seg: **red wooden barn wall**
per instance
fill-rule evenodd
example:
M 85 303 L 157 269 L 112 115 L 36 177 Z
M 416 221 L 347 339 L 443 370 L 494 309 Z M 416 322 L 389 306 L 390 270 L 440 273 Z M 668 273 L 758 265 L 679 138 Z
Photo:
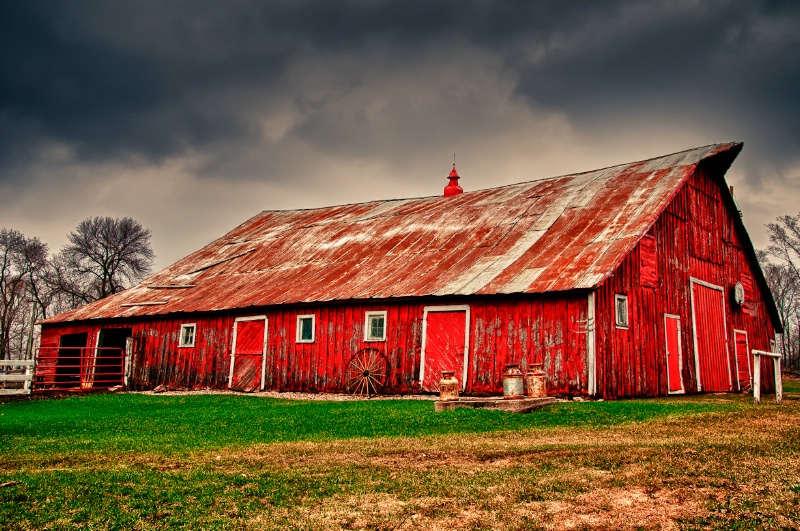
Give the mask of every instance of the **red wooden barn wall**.
M 62 334 L 89 332 L 89 348 L 93 348 L 100 328 L 132 327 L 135 344 L 131 384 L 135 388 L 151 388 L 161 384 L 192 388 L 226 388 L 228 380 L 234 317 L 265 314 L 268 320 L 265 388 L 270 390 L 336 392 L 346 389 L 345 370 L 352 355 L 363 348 L 372 347 L 381 350 L 387 359 L 387 392 L 418 391 L 423 311 L 427 303 L 394 302 L 362 304 L 357 303 L 259 309 L 243 314 L 210 314 L 148 320 L 66 325 L 44 325 L 41 347 L 57 347 Z M 520 363 L 524 369 L 531 363 L 544 363 L 551 393 L 586 393 L 586 294 L 573 294 L 560 297 L 546 296 L 531 297 L 471 298 L 466 302 L 470 307 L 470 350 L 466 391 L 478 394 L 496 394 L 502 392 L 502 374 L 506 363 Z M 364 342 L 364 320 L 366 311 L 387 311 L 386 342 Z M 296 343 L 296 321 L 299 314 L 314 314 L 317 318 L 315 343 Z M 178 347 L 180 326 L 196 322 L 196 346 Z M 446 301 L 426 301 L 429 306 L 452 304 Z
M 230 353 L 234 316 L 221 315 L 190 316 L 142 321 L 111 321 L 103 323 L 72 323 L 65 325 L 43 325 L 40 347 L 44 349 L 58 348 L 61 335 L 84 332 L 88 332 L 87 348 L 92 349 L 97 346 L 98 332 L 102 329 L 131 328 L 134 341 L 134 355 L 132 360 L 131 383 L 133 388 L 152 388 L 160 384 L 194 388 L 227 386 L 229 362 L 221 353 Z M 194 347 L 178 347 L 181 324 L 196 323 L 198 332 Z
M 721 187 L 701 166 L 679 191 L 648 233 L 653 239 L 643 238 L 608 280 L 598 290 L 596 312 L 597 331 L 596 338 L 598 393 L 604 398 L 667 395 L 664 313 L 680 315 L 681 325 L 682 377 L 687 394 L 697 391 L 693 337 L 690 277 L 723 287 L 725 307 L 726 331 L 732 378 L 736 390 L 734 329 L 747 331 L 750 349 L 770 350 L 770 339 L 774 338 L 774 330 L 737 231 L 730 211 L 724 204 Z M 630 327 L 626 330 L 615 327 L 614 317 L 614 294 L 628 295 Z M 739 308 L 732 300 L 733 285 L 740 280 L 746 287 L 746 299 L 755 303 L 749 308 Z M 771 368 L 765 360 L 762 370 L 765 388 L 773 385 Z M 650 246 L 655 240 L 655 258 Z M 656 264 L 655 271 L 646 264 Z

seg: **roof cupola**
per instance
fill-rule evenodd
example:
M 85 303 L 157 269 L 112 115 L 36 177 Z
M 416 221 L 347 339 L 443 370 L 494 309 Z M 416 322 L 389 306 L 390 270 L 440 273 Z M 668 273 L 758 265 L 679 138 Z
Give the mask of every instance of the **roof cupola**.
M 448 177 L 449 179 L 449 183 L 444 189 L 444 197 L 450 197 L 458 195 L 463 193 L 463 189 L 458 185 L 458 181 L 460 177 L 457 172 L 455 166 L 455 161 L 453 167 Z

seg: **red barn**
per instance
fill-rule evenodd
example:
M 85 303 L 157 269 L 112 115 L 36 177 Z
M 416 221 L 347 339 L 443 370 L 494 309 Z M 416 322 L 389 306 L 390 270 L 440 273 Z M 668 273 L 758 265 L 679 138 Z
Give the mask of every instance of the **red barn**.
M 436 391 L 442 370 L 454 370 L 466 394 L 496 394 L 502 392 L 502 373 L 507 363 L 544 364 L 549 393 L 611 398 L 738 390 L 751 386 L 752 349 L 769 350 L 781 323 L 724 175 L 741 149 L 741 143 L 710 146 L 589 172 L 461 193 L 454 168 L 444 196 L 372 202 L 313 209 L 262 212 L 214 242 L 125 291 L 43 322 L 37 386 L 79 385 L 85 389 L 123 383 L 138 390 L 163 385 L 191 388 L 338 392 L 348 390 L 393 393 Z M 764 386 L 772 386 L 771 371 L 764 369 Z

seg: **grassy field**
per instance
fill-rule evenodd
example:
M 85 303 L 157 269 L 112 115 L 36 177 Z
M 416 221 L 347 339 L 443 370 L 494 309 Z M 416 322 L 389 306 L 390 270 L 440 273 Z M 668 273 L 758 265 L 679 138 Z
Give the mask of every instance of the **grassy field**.
M 754 407 L 752 397 L 730 394 L 650 400 L 562 403 L 529 415 L 467 410 L 434 413 L 431 401 L 394 400 L 345 402 L 278 400 L 255 396 L 221 395 L 158 396 L 134 394 L 81 396 L 65 399 L 0 403 L 0 528 L 7 529 L 509 529 L 800 529 L 800 382 L 787 379 L 784 403 L 776 406 L 771 395 Z

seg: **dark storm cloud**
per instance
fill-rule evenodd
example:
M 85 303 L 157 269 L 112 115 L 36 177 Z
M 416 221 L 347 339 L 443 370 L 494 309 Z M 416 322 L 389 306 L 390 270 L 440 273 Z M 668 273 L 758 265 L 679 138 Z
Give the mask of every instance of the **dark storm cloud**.
M 285 55 L 276 42 L 254 46 L 245 39 L 237 49 L 225 49 L 225 31 L 216 31 L 213 13 L 200 13 L 186 6 L 186 17 L 175 11 L 162 20 L 162 7 L 176 7 L 168 4 L 75 3 L 63 4 L 4 3 L 0 33 L 4 52 L 1 94 L 5 156 L 37 138 L 64 141 L 78 149 L 79 156 L 91 158 L 117 156 L 122 152 L 140 153 L 152 157 L 167 155 L 191 145 L 201 145 L 217 138 L 246 134 L 247 121 L 214 105 L 224 102 L 203 99 L 221 86 L 228 88 L 243 83 L 269 83 L 281 70 Z
M 688 119 L 725 121 L 739 128 L 756 128 L 767 152 L 788 157 L 800 138 L 800 106 L 795 95 L 800 79 L 800 2 L 651 1 L 451 2 L 222 2 L 199 1 L 137 2 L 4 2 L 0 8 L 0 42 L 3 52 L 0 86 L 0 162 L 7 170 L 36 158 L 36 150 L 53 142 L 68 146 L 79 160 L 94 161 L 130 156 L 156 160 L 184 152 L 250 145 L 260 141 L 259 108 L 287 104 L 281 84 L 299 57 L 343 53 L 362 54 L 381 48 L 387 71 L 439 49 L 447 49 L 454 60 L 478 50 L 496 57 L 529 105 L 562 113 L 588 131 L 620 126 L 634 114 L 644 123 L 663 115 Z M 356 127 L 343 127 L 328 98 L 307 99 L 300 93 L 290 103 L 302 119 L 289 132 L 322 148 L 345 149 L 357 142 L 371 149 L 370 135 Z M 362 82 L 357 72 L 341 82 L 344 92 Z M 316 84 L 311 72 L 306 87 Z
M 564 39 L 568 44 L 539 60 L 520 64 L 519 91 L 533 104 L 564 110 L 579 124 L 594 129 L 615 125 L 633 115 L 716 121 L 748 134 L 760 151 L 782 157 L 796 156 L 796 146 L 800 138 L 800 101 L 797 96 L 800 83 L 800 2 L 755 2 L 645 3 L 627 2 L 601 15 L 597 20 L 570 28 Z
M 158 236 L 161 266 L 193 250 L 260 208 L 299 208 L 441 192 L 451 153 L 457 151 L 465 186 L 471 189 L 590 169 L 722 141 L 743 140 L 746 148 L 728 175 L 742 193 L 736 197 L 756 231 L 779 214 L 796 212 L 800 174 L 800 102 L 800 2 L 713 0 L 387 1 L 107 0 L 0 1 L 0 226 L 19 228 L 54 245 L 82 218 L 91 215 L 136 216 Z
M 508 2 L 494 3 L 438 2 L 241 2 L 234 5 L 217 2 L 25 2 L 3 2 L 0 33 L 3 55 L 0 88 L 1 161 L 23 163 L 40 143 L 53 141 L 68 144 L 80 159 L 89 160 L 135 155 L 156 159 L 223 140 L 228 143 L 244 142 L 257 133 L 247 101 L 239 99 L 242 92 L 257 92 L 265 101 L 299 52 L 362 51 L 384 42 L 391 50 L 386 60 L 404 60 L 447 41 L 461 40 L 490 50 L 496 47 L 514 56 L 513 43 L 541 31 L 545 37 L 563 25 L 582 24 L 593 17 L 593 4 Z

